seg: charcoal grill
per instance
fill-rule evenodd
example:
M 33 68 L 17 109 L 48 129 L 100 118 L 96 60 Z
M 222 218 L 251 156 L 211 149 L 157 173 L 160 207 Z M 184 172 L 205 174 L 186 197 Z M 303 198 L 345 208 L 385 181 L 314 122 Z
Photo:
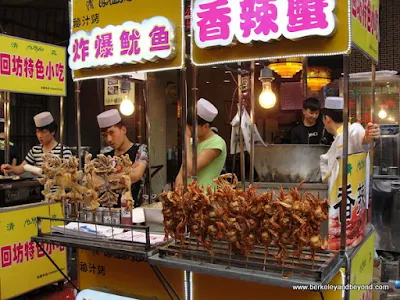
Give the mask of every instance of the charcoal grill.
M 180 241 L 172 242 L 160 248 L 158 255 L 149 258 L 149 262 L 152 264 L 178 268 L 196 272 L 261 283 L 283 286 L 293 286 L 293 284 L 308 284 L 323 285 L 329 283 L 337 273 L 342 266 L 343 260 L 337 252 L 327 251 L 316 253 L 314 263 L 312 260 L 310 251 L 304 250 L 300 258 L 293 257 L 293 248 L 288 248 L 289 252 L 289 256 L 281 265 L 276 259 L 279 249 L 275 247 L 269 247 L 267 256 L 264 247 L 256 247 L 247 257 L 230 251 L 228 242 L 215 242 L 213 245 L 214 256 L 201 246 L 198 246 L 195 240 L 188 237 L 183 241 L 183 248 Z

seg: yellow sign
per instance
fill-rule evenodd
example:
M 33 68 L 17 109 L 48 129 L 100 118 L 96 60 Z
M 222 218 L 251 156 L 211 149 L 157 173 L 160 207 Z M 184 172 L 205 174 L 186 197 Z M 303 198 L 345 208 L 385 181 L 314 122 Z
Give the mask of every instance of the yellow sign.
M 323 297 L 322 299 L 321 294 L 314 291 L 309 291 L 310 285 L 299 285 L 288 288 L 245 281 L 225 278 L 203 274 L 193 273 L 192 286 L 193 284 L 193 299 L 232 299 L 278 299 L 315 300 L 323 299 L 328 300 L 342 300 L 342 291 L 338 290 L 334 291 L 330 290 L 323 291 Z M 343 283 L 341 272 L 338 272 L 329 283 L 331 285 L 342 285 Z M 267 296 L 260 296 L 262 295 L 269 295 Z
M 367 184 L 367 178 L 366 174 L 367 168 L 367 153 L 360 153 L 354 154 L 348 156 L 348 164 L 347 168 L 348 176 L 348 182 L 347 187 L 342 186 L 342 160 L 339 161 L 339 172 L 330 190 L 329 199 L 330 206 L 329 213 L 329 249 L 334 250 L 340 249 L 341 222 L 340 217 L 340 210 L 342 195 L 344 188 L 347 190 L 346 216 L 347 228 L 347 232 L 346 247 L 354 247 L 360 244 L 365 235 L 367 219 L 366 214 L 369 198 Z
M 360 248 L 357 253 L 354 257 L 351 262 L 351 267 L 350 284 L 353 286 L 358 286 L 360 290 L 351 289 L 350 293 L 350 299 L 355 300 L 371 299 L 373 290 L 372 291 L 373 279 L 374 260 L 375 238 L 375 231 L 363 244 Z
M 104 105 L 106 106 L 115 105 L 119 105 L 123 101 L 125 97 L 135 103 L 135 84 L 134 82 L 130 82 L 130 90 L 126 93 L 122 93 L 120 88 L 121 84 L 121 80 L 117 78 L 107 78 L 106 80 L 105 78 L 104 91 Z
M 169 299 L 168 295 L 150 266 L 148 262 L 136 262 L 134 258 L 122 255 L 89 251 L 80 249 L 78 253 L 78 272 L 79 286 L 81 290 L 97 287 L 104 287 L 119 292 L 136 295 L 148 298 L 154 297 L 154 299 Z M 160 268 L 181 299 L 185 299 L 184 282 L 184 271 L 166 268 Z
M 154 0 L 150 2 L 146 0 L 124 0 L 120 1 L 92 0 L 73 0 L 72 5 L 72 34 L 68 51 L 70 55 L 69 65 L 73 72 L 75 80 L 104 77 L 126 74 L 139 71 L 154 71 L 181 68 L 184 62 L 183 36 L 184 32 L 184 0 Z
M 47 204 L 43 204 L 25 208 L 7 211 L 8 212 L 0 212 L 0 288 L 1 299 L 8 299 L 63 279 L 63 277 L 46 257 L 44 253 L 35 243 L 31 241 L 31 237 L 37 235 L 37 217 L 42 216 L 62 218 L 61 204 L 54 204 L 49 207 Z M 42 246 L 63 271 L 66 272 L 66 251 L 64 247 L 52 245 L 44 244 Z M 42 231 L 46 232 L 50 230 L 50 226 L 49 222 L 42 222 Z
M 348 53 L 351 47 L 350 30 L 350 0 L 285 1 L 262 1 L 258 4 L 253 1 L 201 0 L 192 0 L 192 24 L 191 57 L 193 63 L 200 66 L 213 64 L 294 57 L 301 57 L 327 55 L 336 55 Z
M 355 45 L 363 52 L 369 57 L 377 63 L 378 63 L 379 59 L 379 41 L 380 37 L 379 20 L 379 0 L 352 0 L 352 40 Z
M 20 93 L 35 94 L 55 96 L 66 96 L 66 50 L 62 47 L 19 38 L 5 35 L 0 35 L 0 91 L 6 91 Z

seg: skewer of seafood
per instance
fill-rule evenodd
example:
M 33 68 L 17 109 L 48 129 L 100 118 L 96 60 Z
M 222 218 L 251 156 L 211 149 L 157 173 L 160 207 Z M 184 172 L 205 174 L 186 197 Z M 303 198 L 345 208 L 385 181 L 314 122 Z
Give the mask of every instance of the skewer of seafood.
M 163 207 L 165 231 L 165 237 L 171 236 L 180 240 L 182 245 L 185 236 L 183 228 L 188 228 L 191 235 L 195 237 L 197 243 L 203 246 L 214 256 L 213 242 L 223 240 L 228 241 L 230 258 L 233 252 L 237 252 L 246 256 L 248 262 L 249 255 L 257 245 L 265 248 L 264 265 L 266 264 L 270 245 L 274 245 L 279 249 L 275 257 L 279 264 L 283 264 L 289 256 L 289 247 L 293 248 L 293 256 L 300 259 L 304 248 L 310 249 L 314 261 L 316 251 L 325 250 L 328 244 L 320 237 L 321 224 L 328 218 L 328 203 L 326 199 L 322 200 L 308 193 L 301 196 L 299 192 L 299 186 L 286 192 L 281 188 L 278 195 L 270 191 L 261 194 L 257 194 L 257 188 L 251 187 L 245 192 L 238 187 L 237 176 L 229 174 L 225 174 L 214 180 L 216 187 L 213 191 L 210 186 L 204 191 L 194 182 L 190 184 L 185 192 L 182 187 L 178 187 L 173 191 L 164 192 L 160 196 Z

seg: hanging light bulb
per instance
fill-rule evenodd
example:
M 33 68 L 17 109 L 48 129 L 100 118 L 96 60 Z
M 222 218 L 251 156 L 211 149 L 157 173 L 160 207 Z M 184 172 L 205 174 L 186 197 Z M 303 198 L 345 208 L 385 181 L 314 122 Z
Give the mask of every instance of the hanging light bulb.
M 259 79 L 262 83 L 263 89 L 259 97 L 259 100 L 260 106 L 266 109 L 270 109 L 274 107 L 276 103 L 276 97 L 272 90 L 271 83 L 274 79 L 272 75 L 272 71 L 271 70 L 267 68 L 263 68 L 261 71 L 260 77 Z
M 133 114 L 135 108 L 134 105 L 133 101 L 129 98 L 130 84 L 131 83 L 127 80 L 123 80 L 121 83 L 121 90 L 123 97 L 123 99 L 120 105 L 120 112 L 125 116 L 129 116 Z
M 126 96 L 126 98 L 121 102 L 120 107 L 120 112 L 125 116 L 129 116 L 133 114 L 134 110 L 134 105 L 132 101 Z
M 382 107 L 378 114 L 378 117 L 381 119 L 385 119 L 387 117 L 387 113 L 384 109 L 383 107 Z
M 263 82 L 263 90 L 259 97 L 259 102 L 262 107 L 266 109 L 269 109 L 274 107 L 276 103 L 276 97 L 271 88 L 271 82 Z

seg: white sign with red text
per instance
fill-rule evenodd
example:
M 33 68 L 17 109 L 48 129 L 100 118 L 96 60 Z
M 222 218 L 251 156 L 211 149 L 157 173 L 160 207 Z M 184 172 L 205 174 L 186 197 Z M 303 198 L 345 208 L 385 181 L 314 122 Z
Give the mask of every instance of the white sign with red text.
M 138 298 L 134 298 L 116 295 L 90 289 L 86 289 L 78 293 L 77 297 L 76 295 L 76 300 L 135 300 Z
M 88 68 L 133 63 L 144 63 L 148 61 L 154 62 L 160 59 L 171 59 L 175 57 L 176 53 L 175 37 L 176 31 L 174 24 L 166 18 L 161 16 L 157 16 L 143 21 L 140 23 L 129 21 L 117 26 L 110 25 L 104 28 L 96 28 L 89 32 L 81 30 L 73 34 L 70 38 L 70 43 L 68 49 L 68 53 L 70 54 L 69 65 L 72 70 L 78 70 Z
M 194 39 L 197 46 L 202 49 L 210 47 L 231 45 L 236 40 L 244 44 L 260 41 L 267 42 L 280 39 L 282 36 L 287 39 L 294 40 L 314 36 L 330 36 L 335 32 L 336 24 L 336 18 L 334 13 L 336 1 L 332 0 L 240 0 L 195 0 L 193 10 L 193 23 Z

